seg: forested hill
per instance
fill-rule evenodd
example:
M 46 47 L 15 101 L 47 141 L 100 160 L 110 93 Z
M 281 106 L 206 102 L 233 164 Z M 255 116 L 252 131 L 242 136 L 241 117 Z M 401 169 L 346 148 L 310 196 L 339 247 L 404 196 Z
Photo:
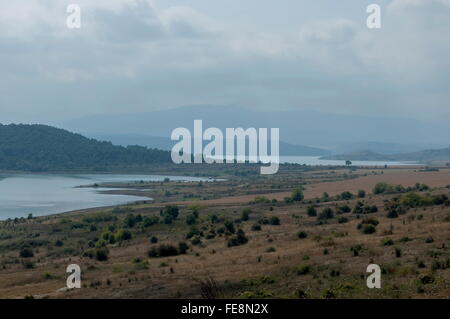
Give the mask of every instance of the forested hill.
M 85 170 L 90 171 L 105 171 L 117 169 L 124 169 L 142 167 L 156 163 L 170 163 L 170 152 L 138 146 L 116 146 L 109 142 L 102 142 L 50 126 L 17 124 L 4 125 L 0 124 L 0 170 L 41 171 Z

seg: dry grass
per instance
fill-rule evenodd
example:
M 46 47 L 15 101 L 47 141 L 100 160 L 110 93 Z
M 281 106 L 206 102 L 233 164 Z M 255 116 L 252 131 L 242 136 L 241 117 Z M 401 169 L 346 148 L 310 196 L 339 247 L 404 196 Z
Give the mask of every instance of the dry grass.
M 22 298 L 27 295 L 54 298 L 135 298 L 240 297 L 321 298 L 325 297 L 368 298 L 448 298 L 450 294 L 450 269 L 432 269 L 433 262 L 450 258 L 450 223 L 444 219 L 450 214 L 450 208 L 439 206 L 412 210 L 396 219 L 387 219 L 382 209 L 383 201 L 392 196 L 372 196 L 364 201 L 379 206 L 380 212 L 369 215 L 380 221 L 375 234 L 367 235 L 356 229 L 360 220 L 353 214 L 343 214 L 351 221 L 338 225 L 336 218 L 323 225 L 317 225 L 317 218 L 306 216 L 307 204 L 277 204 L 249 205 L 255 195 L 243 195 L 211 200 L 175 202 L 184 207 L 194 204 L 201 204 L 200 220 L 204 220 L 213 213 L 238 219 L 244 206 L 251 208 L 250 220 L 241 224 L 250 241 L 245 245 L 227 248 L 224 235 L 203 242 L 201 246 L 195 246 L 185 255 L 161 258 L 147 258 L 147 252 L 151 245 L 148 240 L 149 234 L 157 236 L 162 243 L 176 243 L 184 239 L 188 227 L 183 223 L 188 210 L 183 207 L 180 219 L 174 226 L 153 226 L 142 232 L 138 231 L 130 242 L 110 247 L 110 259 L 104 263 L 78 255 L 49 256 L 52 251 L 42 246 L 33 259 L 35 263 L 35 269 L 26 269 L 20 264 L 3 263 L 5 269 L 0 270 L 0 296 L 4 298 Z M 333 195 L 346 191 L 369 190 L 379 181 L 409 186 L 419 182 L 435 187 L 443 187 L 450 183 L 450 171 L 430 172 L 415 172 L 411 169 L 384 170 L 384 174 L 362 176 L 352 179 L 306 185 L 306 199 L 322 196 L 323 191 Z M 40 238 L 51 238 L 53 242 L 56 235 L 48 231 L 50 226 L 59 225 L 62 218 L 82 218 L 84 212 L 29 222 L 33 233 L 40 232 Z M 71 263 L 79 263 L 83 271 L 83 288 L 70 291 L 59 290 L 65 286 L 65 267 Z M 365 282 L 366 268 L 369 263 L 379 264 L 386 272 L 382 278 L 383 288 L 379 290 L 368 289 Z M 251 227 L 261 216 L 276 216 L 282 221 L 280 226 L 262 225 L 262 231 L 252 231 Z M 143 216 L 157 214 L 160 207 L 168 203 L 138 206 Z M 73 244 L 86 236 L 82 231 L 64 234 Z M 17 249 L 1 253 L 0 260 L 17 259 Z M 284 199 L 290 192 L 266 193 L 267 198 Z M 420 278 L 425 275 L 433 276 L 434 282 L 430 284 L 420 284 Z M 351 246 L 363 246 L 359 256 L 353 256 Z M 382 240 L 390 237 L 395 245 L 383 247 Z M 395 257 L 394 246 L 402 249 L 402 257 Z M 309 266 L 307 274 L 299 275 L 298 268 Z M 307 238 L 299 239 L 296 234 L 301 230 L 307 233 Z M 448 189 L 440 188 L 432 192 L 449 194 Z M 425 239 L 431 235 L 434 241 L 428 244 Z M 131 261 L 137 257 L 143 259 L 138 264 Z M 334 207 L 335 202 L 319 204 Z M 6 245 L 15 239 L 1 241 Z M 353 206 L 356 200 L 351 200 L 348 205 Z M 45 278 L 46 273 L 52 274 L 50 278 Z M 424 269 L 419 266 L 420 262 L 424 263 Z M 401 241 L 408 236 L 409 241 Z

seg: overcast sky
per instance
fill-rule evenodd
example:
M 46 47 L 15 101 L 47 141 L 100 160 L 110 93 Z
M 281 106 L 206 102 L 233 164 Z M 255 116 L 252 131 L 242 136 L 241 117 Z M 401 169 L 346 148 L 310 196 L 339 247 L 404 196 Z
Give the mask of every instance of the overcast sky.
M 403 116 L 450 123 L 450 0 L 226 0 L 14 0 L 0 3 L 0 122 L 53 122 L 93 114 L 149 111 L 195 104 L 238 105 L 261 110 L 311 109 L 327 112 L 346 113 L 350 112 L 367 115 Z M 379 3 L 382 9 L 382 29 L 370 31 L 366 26 L 366 6 L 371 3 Z M 82 10 L 82 29 L 71 30 L 66 27 L 66 8 L 69 3 L 78 3 Z

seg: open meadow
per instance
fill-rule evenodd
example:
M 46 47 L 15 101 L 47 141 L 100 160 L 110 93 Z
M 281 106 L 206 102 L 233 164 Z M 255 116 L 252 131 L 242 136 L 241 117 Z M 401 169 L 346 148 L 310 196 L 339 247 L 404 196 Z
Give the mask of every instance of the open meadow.
M 122 206 L 92 209 L 42 217 L 12 219 L 0 222 L 0 296 L 6 298 L 328 298 L 449 298 L 450 291 L 450 172 L 448 168 L 430 169 L 422 167 L 357 168 L 335 167 L 309 167 L 298 165 L 282 165 L 278 175 L 266 177 L 256 174 L 257 168 L 243 171 L 218 168 L 223 181 L 207 182 L 139 182 L 122 185 L 110 184 L 101 187 L 123 188 L 109 191 L 125 194 L 144 194 L 155 199 Z M 66 266 L 77 263 L 82 269 L 82 289 L 66 290 Z M 368 289 L 366 285 L 368 264 L 379 264 L 382 270 L 382 289 Z

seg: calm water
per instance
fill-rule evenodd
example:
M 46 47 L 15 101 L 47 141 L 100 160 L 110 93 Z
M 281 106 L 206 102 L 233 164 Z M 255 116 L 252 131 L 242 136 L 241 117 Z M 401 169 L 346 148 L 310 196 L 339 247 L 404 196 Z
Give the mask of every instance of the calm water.
M 23 174 L 15 175 L 0 175 L 0 220 L 18 217 L 26 217 L 30 212 L 35 216 L 40 216 L 87 208 L 122 204 L 139 200 L 144 200 L 149 198 L 136 196 L 120 195 L 100 194 L 101 188 L 94 189 L 90 188 L 75 188 L 76 186 L 90 184 L 108 182 L 131 181 L 162 181 L 167 177 L 172 180 L 189 181 L 195 181 L 206 180 L 201 178 L 151 175 L 57 175 Z

